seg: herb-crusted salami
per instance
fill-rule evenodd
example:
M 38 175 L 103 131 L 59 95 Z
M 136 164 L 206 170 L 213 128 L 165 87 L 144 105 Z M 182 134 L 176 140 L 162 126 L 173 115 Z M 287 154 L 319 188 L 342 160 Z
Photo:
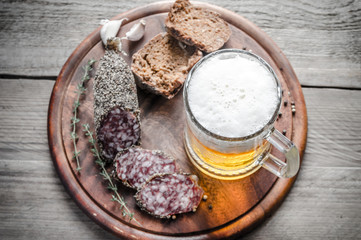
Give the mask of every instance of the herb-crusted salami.
M 138 191 L 135 196 L 138 205 L 144 210 L 157 217 L 164 218 L 168 218 L 175 214 L 183 213 L 193 211 L 195 211 L 200 203 L 202 196 L 204 192 L 197 182 L 198 180 L 196 176 L 187 174 L 176 173 L 174 174 L 167 174 L 155 176 L 148 180 Z
M 114 159 L 117 153 L 138 143 L 140 136 L 140 125 L 139 120 L 136 114 L 130 110 L 124 109 L 121 107 L 115 107 L 108 112 L 108 113 L 102 120 L 97 132 L 98 142 L 102 147 L 102 155 L 106 158 L 110 159 Z
M 140 187 L 143 183 L 156 174 L 169 173 L 175 173 L 178 169 L 175 160 L 161 151 L 157 150 L 151 150 L 143 149 L 139 147 L 133 147 L 122 152 L 119 152 L 115 158 L 115 164 L 117 175 L 127 186 L 131 187 L 136 189 Z
M 134 77 L 129 67 L 122 57 L 116 51 L 106 50 L 104 55 L 99 62 L 93 86 L 94 94 L 94 111 L 95 131 L 97 135 L 97 141 L 102 154 L 105 159 L 112 161 L 117 153 L 133 145 L 138 145 L 140 141 L 140 128 L 139 109 L 136 86 Z

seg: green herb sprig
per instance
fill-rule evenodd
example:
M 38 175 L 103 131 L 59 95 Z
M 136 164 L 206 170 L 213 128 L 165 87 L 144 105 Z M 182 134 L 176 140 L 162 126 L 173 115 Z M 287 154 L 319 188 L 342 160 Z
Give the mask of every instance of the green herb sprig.
M 112 198 L 111 200 L 120 204 L 120 208 L 122 211 L 123 217 L 127 216 L 129 217 L 129 221 L 134 221 L 140 226 L 142 225 L 135 219 L 134 215 L 135 214 L 130 212 L 130 211 L 127 207 L 124 198 L 120 196 L 118 192 L 117 187 L 113 182 L 106 169 L 105 168 L 106 163 L 105 162 L 102 158 L 96 146 L 95 140 L 93 136 L 93 132 L 90 131 L 90 129 L 89 124 L 83 124 L 83 130 L 88 138 L 89 143 L 92 145 L 91 151 L 96 159 L 95 158 L 95 163 L 99 166 L 101 171 L 100 175 L 108 182 L 108 186 L 107 188 L 113 191 Z
M 73 143 L 74 149 L 74 153 L 73 157 L 74 159 L 75 157 L 77 166 L 76 170 L 79 172 L 81 170 L 79 157 L 81 150 L 80 152 L 77 148 L 77 144 L 78 136 L 76 133 L 76 125 L 80 120 L 78 117 L 78 109 L 80 105 L 80 98 L 85 92 L 86 91 L 85 84 L 90 78 L 89 74 L 92 70 L 92 66 L 96 61 L 92 59 L 88 61 L 88 62 L 84 68 L 84 74 L 80 82 L 77 86 L 77 90 L 75 92 L 77 95 L 76 99 L 73 105 L 73 116 L 71 119 L 71 124 L 72 128 L 71 137 Z

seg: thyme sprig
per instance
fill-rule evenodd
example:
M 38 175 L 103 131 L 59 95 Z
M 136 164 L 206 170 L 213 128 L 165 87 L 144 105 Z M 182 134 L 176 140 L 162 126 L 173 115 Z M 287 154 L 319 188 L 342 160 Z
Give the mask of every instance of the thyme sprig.
M 118 192 L 117 187 L 113 182 L 107 171 L 105 167 L 106 165 L 105 161 L 102 158 L 96 146 L 96 144 L 95 140 L 93 136 L 93 132 L 90 131 L 90 127 L 89 124 L 83 124 L 83 130 L 88 138 L 89 143 L 92 145 L 91 151 L 93 154 L 95 158 L 95 163 L 99 166 L 101 171 L 100 174 L 108 183 L 108 184 L 107 188 L 113 191 L 112 198 L 111 200 L 120 204 L 120 208 L 122 212 L 123 217 L 127 216 L 129 217 L 129 221 L 134 221 L 140 226 L 142 225 L 135 219 L 134 215 L 135 214 L 130 212 L 130 211 L 127 207 L 124 198 L 120 196 Z
M 74 149 L 74 153 L 73 157 L 74 159 L 75 157 L 77 166 L 76 170 L 79 172 L 81 171 L 79 156 L 81 152 L 77 148 L 77 144 L 78 136 L 76 132 L 76 127 L 77 123 L 81 120 L 78 117 L 78 109 L 80 105 L 80 98 L 85 92 L 86 91 L 85 84 L 90 78 L 89 74 L 92 69 L 92 65 L 96 62 L 92 59 L 88 61 L 88 62 L 84 67 L 84 74 L 77 86 L 77 90 L 75 92 L 77 95 L 76 99 L 73 105 L 73 116 L 71 119 L 71 124 L 72 128 L 71 137 L 73 143 Z

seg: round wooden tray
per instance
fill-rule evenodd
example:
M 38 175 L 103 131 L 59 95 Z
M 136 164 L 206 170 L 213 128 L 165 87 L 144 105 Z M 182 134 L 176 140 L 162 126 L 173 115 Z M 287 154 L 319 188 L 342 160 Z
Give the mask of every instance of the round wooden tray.
M 103 180 L 95 163 L 87 140 L 81 130 L 81 124 L 88 122 L 93 130 L 93 95 L 92 90 L 93 78 L 88 82 L 86 95 L 81 100 L 79 111 L 80 122 L 77 133 L 80 137 L 77 144 L 82 151 L 80 156 L 82 169 L 80 174 L 76 172 L 76 164 L 72 158 L 73 149 L 70 137 L 71 127 L 72 105 L 76 96 L 74 92 L 83 74 L 83 67 L 90 58 L 98 60 L 104 55 L 104 49 L 101 42 L 98 28 L 79 45 L 64 65 L 55 84 L 50 101 L 48 116 L 48 135 L 50 148 L 56 169 L 65 187 L 79 206 L 92 219 L 106 229 L 123 238 L 158 239 L 188 238 L 193 239 L 215 239 L 232 237 L 244 234 L 259 224 L 278 207 L 290 189 L 295 179 L 279 179 L 262 168 L 252 175 L 241 180 L 227 181 L 217 180 L 204 175 L 193 167 L 187 158 L 183 145 L 184 110 L 181 92 L 172 101 L 138 90 L 141 111 L 142 133 L 142 147 L 150 149 L 160 149 L 175 157 L 179 165 L 186 171 L 197 175 L 208 199 L 202 202 L 196 212 L 180 215 L 174 220 L 163 220 L 157 219 L 141 211 L 136 205 L 133 197 L 134 191 L 119 184 L 119 191 L 126 201 L 128 207 L 142 226 L 123 217 L 118 205 L 111 201 L 111 193 L 106 188 L 107 184 Z M 290 63 L 271 39 L 255 25 L 241 16 L 222 8 L 204 3 L 194 2 L 195 5 L 210 9 L 221 14 L 222 18 L 228 22 L 232 30 L 231 38 L 223 48 L 237 48 L 250 50 L 265 59 L 274 69 L 282 84 L 284 100 L 288 101 L 288 105 L 282 105 L 282 116 L 276 121 L 276 128 L 281 131 L 286 130 L 286 134 L 298 147 L 302 158 L 305 149 L 307 130 L 307 117 L 304 99 L 300 85 Z M 157 34 L 164 31 L 164 21 L 172 2 L 157 2 L 118 15 L 113 19 L 129 18 L 118 35 L 123 36 L 134 23 L 143 18 L 147 21 L 145 36 L 140 42 L 124 43 L 124 50 L 130 54 L 124 59 L 130 64 L 131 55 Z M 291 102 L 295 102 L 296 112 L 293 116 L 291 111 Z M 280 153 L 273 151 L 276 156 L 283 158 Z

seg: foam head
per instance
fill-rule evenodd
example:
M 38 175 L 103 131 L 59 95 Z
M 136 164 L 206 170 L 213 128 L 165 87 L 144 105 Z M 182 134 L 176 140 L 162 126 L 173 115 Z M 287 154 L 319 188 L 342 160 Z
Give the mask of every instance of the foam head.
M 193 71 L 187 87 L 187 94 L 189 107 L 193 115 L 196 119 L 204 128 L 213 133 L 222 137 L 237 138 L 249 136 L 261 129 L 271 120 L 278 108 L 280 99 L 277 81 L 267 67 L 256 58 L 247 54 L 240 52 L 223 52 L 215 54 L 201 62 Z

